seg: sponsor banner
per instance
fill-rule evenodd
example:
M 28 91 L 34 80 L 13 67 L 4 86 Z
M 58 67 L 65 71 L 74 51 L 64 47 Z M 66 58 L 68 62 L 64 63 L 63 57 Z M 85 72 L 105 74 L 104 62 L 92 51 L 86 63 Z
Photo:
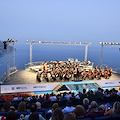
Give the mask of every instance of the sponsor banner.
M 46 83 L 42 84 L 26 84 L 12 85 L 1 85 L 1 93 L 13 93 L 28 92 L 43 91 L 48 91 L 52 90 L 60 84 L 61 83 Z
M 111 87 L 109 86 L 119 87 L 120 85 L 120 80 L 103 80 L 99 81 L 93 81 L 96 83 L 100 86 L 103 87 Z

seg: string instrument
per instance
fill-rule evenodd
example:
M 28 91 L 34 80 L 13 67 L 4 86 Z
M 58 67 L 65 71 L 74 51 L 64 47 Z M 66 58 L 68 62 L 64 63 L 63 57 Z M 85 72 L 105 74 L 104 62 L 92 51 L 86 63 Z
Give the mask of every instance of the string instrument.
M 109 71 L 109 76 L 113 75 L 112 74 L 112 68 L 110 68 Z
M 107 78 L 108 78 L 108 72 L 106 70 L 104 73 L 104 77 Z
M 82 76 L 83 79 L 85 80 L 87 76 L 86 70 L 84 70 Z

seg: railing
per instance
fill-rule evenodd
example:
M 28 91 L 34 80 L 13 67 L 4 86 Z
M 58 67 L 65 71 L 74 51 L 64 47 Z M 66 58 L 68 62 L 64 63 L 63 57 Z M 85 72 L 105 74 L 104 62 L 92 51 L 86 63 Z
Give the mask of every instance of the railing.
M 17 71 L 19 69 L 15 66 L 14 66 L 10 68 L 9 69 L 9 75 L 7 77 L 7 70 L 2 76 L 0 82 L 1 85 L 7 78 L 9 76 Z
M 120 74 L 120 68 L 116 68 L 112 67 L 112 71 L 115 73 L 116 73 Z M 108 65 L 104 64 L 102 66 L 103 70 L 106 66 L 109 68 L 110 68 Z
M 47 62 L 49 64 L 49 62 L 52 64 L 53 62 L 57 62 L 57 61 L 38 61 L 38 62 L 32 62 L 32 63 L 25 64 L 25 69 L 29 68 L 29 67 L 32 67 L 32 66 L 38 66 L 38 65 L 41 65 L 43 63 Z M 85 68 L 90 67 L 90 68 L 93 68 L 94 63 L 90 63 L 90 65 L 87 65 L 85 62 L 82 62 L 82 61 L 77 61 L 78 62 L 82 65 L 84 66 L 84 70 Z M 68 62 L 68 61 L 62 61 L 62 62 Z M 76 62 L 76 61 L 75 62 Z

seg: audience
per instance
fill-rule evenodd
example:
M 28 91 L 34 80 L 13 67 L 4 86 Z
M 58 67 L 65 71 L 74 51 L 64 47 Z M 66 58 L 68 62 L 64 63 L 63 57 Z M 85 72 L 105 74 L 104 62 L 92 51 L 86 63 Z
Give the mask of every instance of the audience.
M 15 111 L 11 110 L 12 111 L 8 112 L 6 119 L 7 120 L 17 120 L 17 115 L 16 117 Z
M 89 99 L 88 98 L 84 98 L 83 101 L 83 105 L 81 106 L 83 106 L 85 110 L 88 110 L 89 103 Z
M 26 103 L 23 101 L 21 101 L 18 106 L 18 112 L 25 112 L 26 110 Z
M 61 111 L 65 114 L 72 112 L 75 108 L 75 106 L 74 108 L 71 100 L 68 100 L 66 103 L 66 107 Z
M 105 110 L 105 115 L 110 115 L 108 116 L 116 115 L 120 115 L 120 102 L 118 101 L 116 101 L 113 105 L 113 109 L 109 109 L 108 106 Z
M 70 113 L 66 114 L 63 120 L 76 120 L 75 115 L 73 113 Z
M 64 116 L 64 115 L 61 108 L 57 107 L 59 108 L 56 108 L 53 112 L 52 116 L 50 120 L 63 120 Z
M 108 90 L 104 90 L 100 88 L 99 87 L 97 92 L 93 91 L 91 92 L 91 90 L 87 92 L 86 91 L 84 88 L 83 93 L 76 94 L 80 97 L 80 98 L 78 103 L 72 103 L 72 101 L 77 100 L 75 97 L 74 93 L 68 93 L 64 92 L 57 95 L 56 95 L 52 93 L 49 98 L 49 94 L 43 95 L 45 96 L 36 97 L 34 96 L 30 97 L 30 100 L 29 102 L 27 99 L 28 96 L 22 96 L 22 100 L 20 101 L 13 101 L 15 100 L 9 101 L 5 101 L 3 102 L 1 101 L 1 112 L 11 112 L 7 115 L 6 119 L 9 120 L 9 119 L 16 120 L 16 116 L 17 112 L 21 112 L 30 111 L 30 114 L 26 115 L 24 119 L 24 114 L 17 116 L 17 119 L 20 118 L 20 120 L 28 120 L 34 119 L 32 120 L 38 119 L 45 120 L 55 120 L 59 119 L 63 120 L 71 119 L 69 120 L 76 119 L 80 119 L 85 117 L 89 117 L 93 119 L 96 117 L 106 116 L 110 116 L 111 117 L 114 115 L 120 115 L 120 102 L 119 98 L 118 91 L 114 89 Z M 47 101 L 51 101 L 52 105 L 51 104 L 52 109 L 50 108 L 45 109 L 47 110 L 41 108 L 44 102 L 46 102 Z M 63 101 L 67 101 L 66 104 L 66 108 L 65 106 L 61 106 Z M 101 100 L 101 97 L 103 101 L 96 102 L 99 97 Z M 108 101 L 110 97 L 110 104 L 106 102 L 107 99 Z M 41 115 L 40 113 L 38 116 L 37 112 L 38 112 L 45 113 Z M 95 96 L 93 97 L 89 97 L 91 93 L 92 94 Z M 45 101 L 42 102 L 39 102 L 40 99 Z M 0 118 L 4 120 L 5 119 L 1 116 Z M 89 106 L 89 101 L 91 101 L 90 105 Z M 63 108 L 62 111 L 59 107 Z M 49 109 L 50 109 L 48 112 L 46 111 Z M 18 97 L 19 99 L 19 96 L 15 96 Z M 25 99 L 23 100 L 24 97 L 26 100 Z M 116 99 L 116 102 L 113 102 L 115 101 Z M 10 113 L 11 115 L 11 116 L 9 115 Z M 99 103 L 99 108 L 98 106 Z M 11 117 L 13 116 L 14 118 Z M 50 98 L 51 96 L 51 100 Z M 112 107 L 113 105 L 113 109 Z
M 74 108 L 73 113 L 75 113 L 76 117 L 76 119 L 80 119 L 85 117 L 84 116 L 85 110 L 83 106 L 79 105 L 77 105 L 75 109 Z
M 31 113 L 36 113 L 37 109 L 37 105 L 34 103 L 32 103 L 30 107 L 31 114 L 29 115 L 26 115 L 24 119 L 24 120 L 28 120 L 30 115 L 33 114 Z M 40 113 L 39 115 L 39 119 L 41 120 L 45 120 L 41 115 Z
M 93 119 L 96 117 L 99 117 L 104 115 L 104 111 L 103 110 L 99 110 L 98 107 L 98 103 L 97 105 L 96 101 L 92 101 L 88 109 L 88 111 L 86 111 L 85 116 L 85 117 L 89 117 Z

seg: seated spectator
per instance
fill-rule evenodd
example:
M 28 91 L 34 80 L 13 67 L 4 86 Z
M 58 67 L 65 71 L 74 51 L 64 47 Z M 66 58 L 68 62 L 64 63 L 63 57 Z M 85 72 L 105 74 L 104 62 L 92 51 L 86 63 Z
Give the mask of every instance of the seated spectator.
M 44 102 L 47 101 L 51 101 L 49 95 L 50 94 L 46 94 L 46 96 L 44 98 Z
M 8 112 L 10 109 L 11 102 L 10 101 L 6 101 L 3 105 L 3 110 L 4 112 Z
M 42 109 L 41 107 L 41 103 L 40 102 L 36 102 L 37 108 L 37 112 L 43 112 L 45 116 L 45 109 Z
M 35 96 L 32 96 L 32 100 L 31 98 L 30 103 L 36 103 L 36 101 L 37 101 Z
M 72 112 L 72 111 L 76 108 L 71 105 L 73 105 L 71 100 L 68 100 L 66 103 L 66 107 L 61 111 L 65 114 Z
M 82 101 L 84 98 L 87 98 L 86 89 L 83 89 L 83 93 L 80 98 L 81 98 Z
M 18 101 L 22 101 L 22 96 L 20 94 L 20 98 L 19 96 Z
M 108 115 L 110 116 L 115 115 L 119 115 L 120 113 L 120 102 L 118 101 L 116 101 L 113 105 L 113 109 L 106 108 L 105 112 L 105 115 L 109 116 Z
M 58 103 L 54 103 L 52 106 L 52 109 L 50 110 L 48 110 L 48 114 L 52 114 L 55 109 L 59 107 Z
M 59 108 L 57 108 L 53 111 L 52 118 L 49 120 L 63 120 L 64 116 L 64 115 L 61 108 L 57 107 Z
M 83 101 L 83 105 L 81 106 L 83 106 L 85 110 L 88 110 L 89 103 L 89 99 L 88 98 L 84 98 Z
M 37 110 L 37 105 L 34 103 L 32 103 L 30 107 L 31 114 L 36 112 Z M 40 113 L 39 116 L 39 120 L 45 120 L 41 115 Z M 26 115 L 24 119 L 24 120 L 28 120 L 28 119 L 30 115 Z
M 103 98 L 103 93 L 101 88 L 99 86 L 98 90 L 95 95 L 97 99 L 98 98 Z
M 89 99 L 94 99 L 95 97 L 95 95 L 93 91 L 91 90 L 90 89 L 88 96 Z
M 85 117 L 91 117 L 93 119 L 96 117 L 100 117 L 104 115 L 104 111 L 103 110 L 99 110 L 98 107 L 98 103 L 97 105 L 96 101 L 92 101 L 87 112 L 85 113 Z
M 66 101 L 68 99 L 64 96 L 66 96 L 66 92 L 65 94 L 64 92 L 62 96 L 61 94 L 60 101 Z
M 4 117 L 5 116 L 0 116 L 0 120 L 5 120 Z
M 51 92 L 50 100 L 52 101 L 56 101 L 57 100 L 56 96 L 52 93 Z
M 18 101 L 18 98 L 16 94 L 13 99 L 13 101 Z
M 44 99 L 42 99 L 44 98 L 40 95 L 37 101 L 41 103 L 42 103 Z
M 31 96 L 28 96 L 27 99 L 27 101 L 30 101 L 32 99 Z
M 17 117 L 15 111 L 11 110 L 7 115 L 6 120 L 17 120 Z
M 76 119 L 80 119 L 85 117 L 84 116 L 85 110 L 83 106 L 79 105 L 77 105 L 75 109 L 74 108 L 73 113 L 75 113 L 76 117 Z
M 26 110 L 26 103 L 23 101 L 21 101 L 18 106 L 18 112 L 25 112 Z
M 39 120 L 39 114 L 35 112 L 30 115 L 28 120 Z
M 74 91 L 71 95 L 70 99 L 71 101 L 76 99 L 74 93 Z
M 75 115 L 73 113 L 69 113 L 65 115 L 63 120 L 76 120 Z

